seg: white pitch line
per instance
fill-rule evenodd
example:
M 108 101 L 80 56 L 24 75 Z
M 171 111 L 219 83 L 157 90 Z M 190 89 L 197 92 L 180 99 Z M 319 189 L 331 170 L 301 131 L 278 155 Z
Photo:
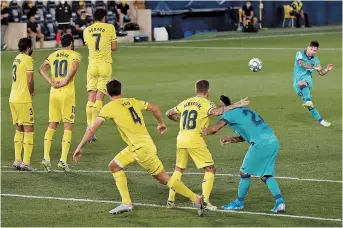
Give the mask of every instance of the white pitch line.
M 301 50 L 305 48 L 291 48 L 283 47 L 285 48 L 279 47 L 216 47 L 196 46 L 160 46 L 162 45 L 155 46 L 151 46 L 143 45 L 145 46 L 139 45 L 141 46 L 122 46 L 122 48 L 145 48 L 164 49 L 197 49 L 216 50 L 273 50 L 277 51 L 284 50 L 290 50 L 288 51 Z M 320 48 L 321 51 L 342 51 L 342 48 Z
M 329 221 L 342 222 L 342 218 L 324 218 L 318 217 L 302 216 L 286 214 L 276 214 L 259 212 L 241 211 L 216 210 L 218 211 L 215 212 L 230 213 L 244 214 L 255 215 L 271 216 L 278 217 L 284 217 L 298 219 L 305 219 L 312 220 Z M 26 198 L 33 199 L 45 199 L 52 200 L 71 201 L 82 202 L 103 203 L 110 203 L 119 204 L 122 203 L 118 201 L 100 200 L 85 199 L 75 198 L 69 198 L 55 197 L 37 196 L 29 195 L 11 194 L 1 193 L 1 196 L 12 197 Z M 147 207 L 166 208 L 166 206 L 154 204 L 146 203 L 134 203 L 134 205 Z M 189 207 L 178 207 L 176 208 L 191 210 L 195 210 L 195 208 Z
M 299 181 L 320 182 L 341 183 L 342 183 L 342 181 L 336 180 L 316 179 L 308 178 L 286 177 L 274 177 L 277 179 L 295 180 Z M 69 172 L 74 173 L 110 173 L 110 171 L 100 170 L 72 170 Z M 225 176 L 238 177 L 241 175 L 226 173 L 228 174 L 219 173 L 214 174 L 217 176 Z M 144 171 L 139 171 L 125 170 L 126 173 L 141 174 L 148 174 Z M 6 173 L 23 173 L 24 171 L 23 172 L 16 170 L 1 170 L 1 172 Z M 184 175 L 203 175 L 203 173 L 199 172 L 185 172 Z M 35 170 L 31 172 L 42 173 L 47 173 L 47 171 L 43 170 Z M 58 170 L 53 170 L 52 173 L 64 173 L 64 171 Z M 3 168 L 10 168 L 12 167 L 6 166 L 0 166 Z M 172 174 L 174 172 L 167 172 L 168 174 Z M 260 178 L 256 176 L 252 177 L 258 178 Z

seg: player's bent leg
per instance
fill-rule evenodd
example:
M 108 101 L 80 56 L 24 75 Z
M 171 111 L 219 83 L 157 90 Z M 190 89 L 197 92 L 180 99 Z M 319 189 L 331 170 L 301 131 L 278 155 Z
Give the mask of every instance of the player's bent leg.
M 24 134 L 23 143 L 24 154 L 23 161 L 20 168 L 25 171 L 32 171 L 33 169 L 31 165 L 31 157 L 33 148 L 34 134 L 34 126 L 32 125 L 23 125 Z
M 108 212 L 111 214 L 118 214 L 132 211 L 133 207 L 132 203 L 128 189 L 127 183 L 127 179 L 122 167 L 120 167 L 117 163 L 116 159 L 113 159 L 109 164 L 109 169 L 112 173 L 112 175 L 116 183 L 117 188 L 121 196 L 122 200 L 122 204 L 115 208 Z
M 22 155 L 21 157 L 23 147 L 24 131 L 23 126 L 16 125 L 16 132 L 14 138 L 14 143 L 15 155 L 15 159 L 13 164 L 13 168 L 18 169 L 20 169 L 20 166 L 22 162 Z
M 281 192 L 278 184 L 274 177 L 270 175 L 266 175 L 261 178 L 261 179 L 267 186 L 270 191 L 275 198 L 276 202 L 274 207 L 271 211 L 275 213 L 277 213 L 285 211 L 285 202 L 281 194 Z
M 170 188 L 169 193 L 167 204 L 167 208 L 174 208 L 175 206 L 175 197 L 176 193 L 172 188 L 171 190 Z M 181 180 L 183 174 L 185 169 L 183 168 L 179 168 L 181 167 L 176 166 L 175 170 L 172 176 L 172 177 L 178 179 L 176 180 Z
M 44 156 L 42 162 L 43 167 L 48 171 L 52 171 L 51 170 L 50 153 L 53 136 L 57 128 L 58 124 L 57 122 L 50 122 L 48 126 L 47 130 L 44 137 Z
M 88 101 L 86 105 L 86 111 L 87 123 L 87 127 L 90 127 L 92 124 L 92 113 L 94 104 L 96 100 L 96 90 L 89 90 L 88 93 Z
M 71 143 L 72 137 L 72 128 L 73 124 L 71 123 L 65 122 L 64 125 L 64 132 L 62 140 L 62 149 L 60 161 L 58 163 L 58 168 L 62 169 L 65 171 L 70 171 L 69 165 L 67 163 L 67 158 L 69 151 Z
M 212 166 L 208 166 L 204 167 L 204 171 L 205 171 L 204 177 L 202 185 L 202 190 L 203 192 L 205 209 L 208 210 L 217 210 L 217 207 L 211 204 L 209 200 L 213 187 L 214 181 L 214 176 L 216 172 L 216 167 L 215 169 L 214 165 L 210 165 Z
M 251 185 L 251 178 L 250 180 L 251 175 L 241 172 L 240 173 L 240 182 L 238 188 L 238 194 L 236 200 L 227 204 L 227 205 L 222 206 L 223 209 L 228 210 L 240 210 L 244 208 L 244 199 Z
M 300 81 L 298 84 L 298 86 L 300 89 L 302 93 L 304 100 L 303 106 L 306 107 L 312 107 L 313 105 L 311 96 L 310 91 L 310 89 L 307 82 L 305 81 Z
M 103 92 L 99 91 L 97 91 L 96 96 L 96 100 L 93 106 L 92 117 L 92 122 L 94 122 L 100 112 L 102 107 L 103 107 L 103 102 L 105 94 Z

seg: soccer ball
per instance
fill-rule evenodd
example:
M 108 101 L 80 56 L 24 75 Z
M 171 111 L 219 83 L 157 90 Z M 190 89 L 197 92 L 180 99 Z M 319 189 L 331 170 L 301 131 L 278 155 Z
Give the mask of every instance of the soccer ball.
M 251 71 L 256 72 L 260 71 L 262 68 L 262 62 L 261 60 L 257 58 L 254 58 L 250 60 L 249 63 L 249 67 Z

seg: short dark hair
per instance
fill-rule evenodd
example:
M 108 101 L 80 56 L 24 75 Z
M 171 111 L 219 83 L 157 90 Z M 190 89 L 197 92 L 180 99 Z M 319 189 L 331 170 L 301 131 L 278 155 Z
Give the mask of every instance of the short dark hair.
M 197 81 L 196 85 L 196 89 L 198 93 L 203 93 L 208 92 L 209 88 L 209 82 L 206 80 L 201 80 Z
M 62 36 L 61 41 L 62 47 L 67 47 L 74 42 L 74 39 L 72 35 L 70 34 L 66 34 Z
M 230 98 L 224 95 L 222 95 L 221 94 L 220 99 L 225 105 L 226 106 L 232 105 L 231 104 L 231 100 L 229 99 Z
M 317 41 L 311 41 L 310 45 L 308 46 L 315 47 L 319 48 L 319 42 Z
M 120 81 L 114 79 L 110 81 L 109 81 L 106 86 L 107 87 L 107 91 L 110 96 L 116 96 L 121 95 L 121 88 L 122 86 Z
M 97 8 L 94 13 L 93 17 L 95 21 L 100 21 L 105 17 L 107 16 L 107 11 L 105 9 L 101 8 Z
M 32 48 L 32 46 L 33 44 L 31 39 L 26 37 L 22 38 L 21 38 L 18 43 L 18 46 L 19 52 L 25 52 L 28 48 Z

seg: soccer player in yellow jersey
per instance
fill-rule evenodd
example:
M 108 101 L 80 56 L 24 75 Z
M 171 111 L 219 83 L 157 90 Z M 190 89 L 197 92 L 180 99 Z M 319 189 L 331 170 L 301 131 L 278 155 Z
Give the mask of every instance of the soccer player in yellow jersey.
M 190 156 L 198 169 L 204 169 L 205 172 L 202 187 L 202 193 L 204 197 L 204 205 L 206 210 L 215 210 L 218 208 L 210 204 L 209 199 L 213 187 L 214 179 L 214 175 L 216 171 L 211 154 L 202 135 L 202 129 L 208 127 L 209 123 L 209 116 L 218 116 L 231 109 L 242 106 L 243 104 L 247 105 L 249 102 L 243 99 L 242 104 L 240 102 L 224 108 L 215 108 L 215 106 L 212 102 L 208 100 L 209 92 L 209 83 L 206 79 L 197 81 L 195 86 L 196 96 L 185 100 L 175 107 L 171 109 L 166 113 L 169 119 L 180 122 L 180 129 L 177 140 L 176 168 L 172 176 L 180 181 L 188 162 L 188 157 Z M 175 192 L 172 188 L 169 193 L 169 197 L 167 203 L 167 208 L 173 208 L 175 200 Z
M 66 171 L 70 171 L 67 162 L 67 157 L 70 147 L 72 136 L 72 128 L 75 117 L 75 88 L 74 83 L 75 75 L 78 69 L 81 59 L 80 54 L 74 51 L 74 40 L 71 34 L 67 34 L 62 37 L 61 42 L 63 48 L 54 52 L 45 60 L 40 69 L 40 73 L 47 82 L 51 85 L 49 105 L 49 125 L 44 137 L 44 157 L 42 161 L 43 166 L 49 171 L 51 171 L 50 152 L 53 136 L 59 123 L 62 121 L 64 122 L 64 132 L 62 142 L 62 151 L 60 160 L 57 167 L 65 170 Z M 48 71 L 51 67 L 51 77 L 49 76 Z
M 82 153 L 82 148 L 88 140 L 95 132 L 105 120 L 110 119 L 114 121 L 118 128 L 121 136 L 128 146 L 119 153 L 114 158 L 109 164 L 109 168 L 111 171 L 122 199 L 122 204 L 110 211 L 109 214 L 117 214 L 132 211 L 133 206 L 128 189 L 126 176 L 123 170 L 127 165 L 136 162 L 142 166 L 145 170 L 162 184 L 166 185 L 177 192 L 193 201 L 198 210 L 199 217 L 203 214 L 203 197 L 195 194 L 180 181 L 174 177 L 170 178 L 165 171 L 162 163 L 158 157 L 156 147 L 146 128 L 142 113 L 142 110 L 147 110 L 153 113 L 158 123 L 157 129 L 161 134 L 165 133 L 167 129 L 163 121 L 159 108 L 153 104 L 138 100 L 134 98 L 121 98 L 121 83 L 116 80 L 111 80 L 107 85 L 107 90 L 110 97 L 111 101 L 103 107 L 99 115 L 94 123 L 86 132 L 82 140 L 75 151 L 74 156 L 74 161 L 80 161 Z
M 88 27 L 84 31 L 84 39 L 89 51 L 89 63 L 87 73 L 87 81 L 88 101 L 86 106 L 87 124 L 89 128 L 97 117 L 103 105 L 104 95 L 107 93 L 106 88 L 106 83 L 112 78 L 112 60 L 111 51 L 115 51 L 117 47 L 116 32 L 113 24 L 105 23 L 107 14 L 105 9 L 100 8 L 95 10 L 94 15 L 95 23 Z M 93 135 L 89 142 L 96 141 L 96 137 Z
M 31 57 L 33 49 L 31 39 L 27 38 L 21 38 L 18 43 L 19 53 L 14 59 L 12 67 L 12 86 L 9 101 L 13 122 L 16 126 L 16 132 L 14 138 L 15 160 L 13 164 L 14 168 L 32 172 L 32 168 L 30 160 L 33 148 L 34 128 L 34 115 L 32 103 L 32 97 L 34 94 L 34 67 L 33 58 Z M 22 159 L 22 148 L 24 151 L 23 161 Z

